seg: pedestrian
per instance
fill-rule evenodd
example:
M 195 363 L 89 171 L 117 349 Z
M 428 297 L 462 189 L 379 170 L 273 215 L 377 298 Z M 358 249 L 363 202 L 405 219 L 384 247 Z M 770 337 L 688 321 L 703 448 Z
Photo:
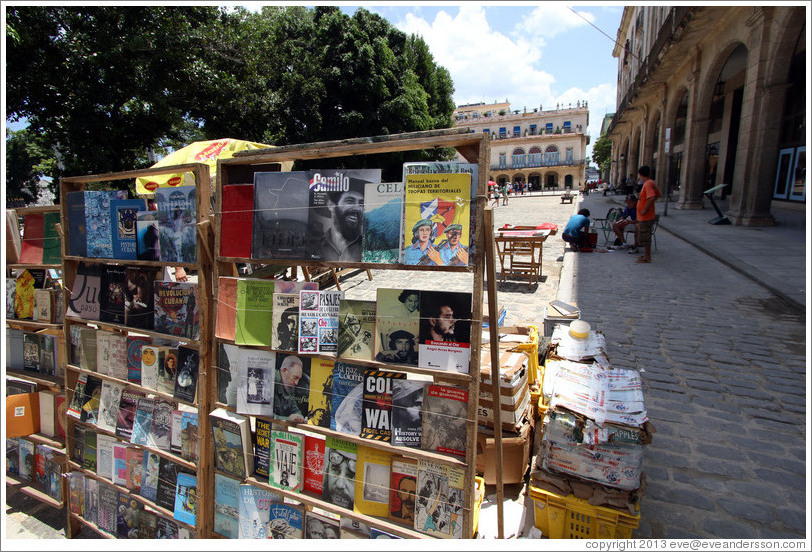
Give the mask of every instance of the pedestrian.
M 502 198 L 502 203 L 503 207 L 508 205 L 508 200 L 509 188 L 507 183 L 503 183 L 500 191 Z
M 635 259 L 637 263 L 651 263 L 651 251 L 652 229 L 656 216 L 654 203 L 661 195 L 660 191 L 655 182 L 651 177 L 651 171 L 650 167 L 643 165 L 638 171 L 638 176 L 643 182 L 637 204 L 637 231 L 636 239 L 638 246 L 644 247 L 644 254 Z
M 493 198 L 493 202 L 492 206 L 498 206 L 499 204 L 499 187 L 497 186 L 493 186 L 492 190 Z
M 591 213 L 588 209 L 580 209 L 577 214 L 572 216 L 569 220 L 562 234 L 562 239 L 566 242 L 571 244 L 573 250 L 578 251 L 583 247 L 591 247 L 588 235 L 590 222 L 589 217 Z

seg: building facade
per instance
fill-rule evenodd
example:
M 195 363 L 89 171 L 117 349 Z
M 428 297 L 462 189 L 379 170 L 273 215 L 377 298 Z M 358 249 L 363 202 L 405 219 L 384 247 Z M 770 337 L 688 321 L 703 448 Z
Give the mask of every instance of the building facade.
M 468 127 L 474 132 L 485 132 L 491 136 L 490 159 L 490 180 L 500 184 L 518 182 L 528 184 L 531 190 L 577 188 L 585 182 L 586 156 L 586 147 L 589 141 L 587 130 L 589 115 L 587 103 L 578 101 L 575 106 L 558 106 L 553 110 L 542 110 L 541 106 L 529 110 L 512 110 L 508 102 L 487 104 L 481 103 L 458 106 L 454 112 L 455 126 Z
M 624 9 L 613 55 L 618 58 L 617 111 L 607 132 L 612 141 L 612 161 L 609 178 L 613 184 L 634 177 L 639 165 L 651 165 L 658 185 L 678 209 L 701 209 L 704 191 L 725 184 L 716 193 L 727 202 L 727 216 L 735 225 L 774 225 L 771 209 L 772 201 L 804 202 L 806 198 L 806 25 L 809 7 L 776 6 L 706 7 L 633 6 Z

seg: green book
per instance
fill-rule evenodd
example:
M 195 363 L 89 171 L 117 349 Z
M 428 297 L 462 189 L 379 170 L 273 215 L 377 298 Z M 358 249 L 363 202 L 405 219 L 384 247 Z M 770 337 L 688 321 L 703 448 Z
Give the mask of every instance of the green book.
M 55 225 L 60 223 L 60 214 L 57 212 L 53 213 L 44 213 L 43 219 L 44 223 L 43 248 L 43 264 L 60 264 L 62 256 L 61 253 L 61 238 L 57 230 Z
M 303 475 L 303 464 L 302 460 L 303 452 L 303 435 L 286 431 L 274 430 L 271 433 L 269 484 L 274 487 L 294 492 L 302 491 Z
M 271 346 L 272 311 L 274 284 L 273 280 L 247 279 L 238 279 L 237 286 L 236 319 L 235 326 L 235 343 L 239 345 L 264 346 Z

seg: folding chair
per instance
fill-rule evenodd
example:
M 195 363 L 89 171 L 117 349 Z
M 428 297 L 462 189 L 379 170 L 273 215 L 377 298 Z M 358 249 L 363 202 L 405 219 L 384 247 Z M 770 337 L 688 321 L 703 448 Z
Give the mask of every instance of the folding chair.
M 612 234 L 612 223 L 618 221 L 623 211 L 619 207 L 614 207 L 609 209 L 605 218 L 596 218 L 591 226 L 596 230 L 600 230 L 602 232 L 604 240 L 604 246 L 606 246 Z

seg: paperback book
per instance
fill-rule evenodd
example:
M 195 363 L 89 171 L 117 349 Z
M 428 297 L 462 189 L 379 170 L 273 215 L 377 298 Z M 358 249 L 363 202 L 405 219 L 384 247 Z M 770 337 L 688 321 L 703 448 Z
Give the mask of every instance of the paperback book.
M 468 401 L 468 393 L 467 389 L 436 384 L 427 384 L 424 390 L 421 448 L 428 450 L 464 457 L 465 453 Z
M 421 448 L 422 430 L 422 416 L 425 381 L 397 379 L 392 382 L 392 406 L 391 427 L 392 433 L 391 442 L 393 446 L 402 446 L 416 448 Z
M 197 349 L 189 347 L 181 346 L 178 349 L 178 368 L 174 382 L 173 396 L 177 399 L 189 403 L 194 403 L 196 395 L 198 374 L 199 356 Z
M 392 456 L 391 461 L 390 475 L 389 519 L 411 527 L 415 527 L 415 501 L 417 485 L 418 461 L 414 459 L 400 456 Z
M 402 181 L 393 183 L 366 183 L 364 193 L 364 224 L 362 262 L 394 264 L 399 262 L 403 232 L 402 227 L 404 188 Z
M 126 456 L 127 473 L 126 488 L 135 494 L 139 494 L 142 482 L 143 452 L 142 450 L 136 447 L 131 447 L 127 449 Z
M 235 338 L 237 299 L 237 292 L 238 278 L 226 277 L 221 276 L 218 280 L 218 284 L 216 296 L 216 314 L 215 337 L 228 340 L 234 340 Z
M 242 483 L 239 487 L 239 539 L 266 539 L 271 538 L 268 532 L 272 504 L 282 501 L 282 497 L 266 489 L 263 489 Z
M 275 539 L 303 539 L 304 511 L 302 506 L 277 501 L 270 504 L 268 526 L 269 530 L 268 538 Z
M 418 485 L 418 493 L 415 511 L 415 529 L 431 536 L 446 538 L 462 538 L 463 512 L 462 508 L 465 476 L 464 470 L 458 467 L 429 460 L 419 460 L 417 481 Z
M 298 352 L 299 318 L 299 292 L 295 293 L 274 293 L 273 297 L 272 318 L 272 326 L 271 347 L 277 350 L 294 352 Z
M 74 192 L 69 192 L 65 195 L 65 199 L 68 216 L 68 236 L 67 251 L 69 256 L 87 257 L 86 226 L 85 221 L 84 198 L 84 191 L 76 191 Z
M 322 495 L 324 500 L 342 508 L 353 509 L 354 501 L 357 454 L 358 445 L 354 443 L 327 435 L 325 446 L 324 477 Z
M 251 258 L 251 238 L 253 230 L 254 202 L 254 188 L 252 184 L 236 184 L 222 186 L 222 197 L 223 205 L 222 209 L 221 228 L 220 256 L 236 258 Z
M 157 188 L 154 193 L 158 211 L 159 236 L 161 260 L 167 262 L 195 263 L 197 259 L 197 249 L 196 245 L 197 225 L 196 190 L 194 186 L 181 186 L 173 188 Z
M 468 292 L 422 291 L 420 298 L 420 310 L 421 320 L 418 351 L 419 367 L 424 368 L 468 374 L 470 362 L 470 335 L 472 295 Z
M 180 471 L 180 466 L 174 462 L 162 456 L 159 460 L 159 475 L 156 499 L 156 504 L 161 507 L 169 511 L 174 511 L 176 491 L 177 476 Z
M 300 491 L 302 487 L 302 467 L 303 439 L 302 435 L 286 431 L 272 430 L 271 447 L 269 484 L 274 487 L 289 491 L 296 492 Z
M 276 353 L 276 370 L 273 405 L 273 416 L 277 419 L 293 422 L 306 423 L 309 412 L 310 368 L 311 358 L 307 356 L 282 353 Z
M 44 222 L 43 213 L 30 213 L 24 216 L 24 225 L 20 253 L 20 263 L 25 264 L 41 264 L 43 261 L 43 252 Z
M 147 439 L 147 445 L 151 447 L 166 451 L 169 451 L 171 447 L 171 433 L 172 413 L 175 408 L 175 403 L 161 398 L 154 399 L 154 405 L 151 423 L 149 425 L 149 431 Z M 138 422 L 138 410 L 136 416 L 136 426 Z
M 139 211 L 136 215 L 136 252 L 138 260 L 153 261 L 161 261 L 159 220 L 158 213 L 153 211 Z
M 85 501 L 84 508 L 84 519 L 89 522 L 94 524 L 98 524 L 99 498 L 99 481 L 89 477 L 85 479 L 85 490 L 84 497 Z
M 360 445 L 358 449 L 354 504 L 355 511 L 372 516 L 386 517 L 389 513 L 389 494 L 390 470 L 392 453 L 371 447 Z
M 140 494 L 145 499 L 155 502 L 157 498 L 158 483 L 159 479 L 160 459 L 159 454 L 144 449 L 142 459 L 142 472 Z
M 272 429 L 272 424 L 268 421 L 261 418 L 256 418 L 255 423 L 254 452 L 254 473 L 261 480 L 268 480 L 270 476 L 271 435 Z
M 320 496 L 323 490 L 324 468 L 325 440 L 324 436 L 307 432 L 305 435 L 303 457 L 303 469 L 304 473 L 303 482 L 303 490 L 313 493 Z
M 87 257 L 96 258 L 113 258 L 113 225 L 110 213 L 111 201 L 118 199 L 127 199 L 127 191 L 116 190 L 116 191 L 84 191 L 85 227 Z
M 131 439 L 137 408 L 137 401 L 144 397 L 144 393 L 139 391 L 128 388 L 124 388 L 122 392 L 116 424 L 116 436 L 127 441 Z
M 114 333 L 108 337 L 107 370 L 106 374 L 123 381 L 127 381 L 129 377 L 128 342 L 129 336 L 118 333 Z
M 375 360 L 381 362 L 414 365 L 418 365 L 418 339 L 420 324 L 420 290 L 378 288 L 377 293 Z
M 219 474 L 215 474 L 214 517 L 214 531 L 227 538 L 234 539 L 239 538 L 240 516 L 239 510 L 240 506 L 240 481 Z
M 276 353 L 270 351 L 251 349 L 240 349 L 238 369 L 238 382 L 236 411 L 241 414 L 258 415 L 272 417 L 273 413 Z
M 405 379 L 406 373 L 381 371 L 366 369 L 364 377 L 364 391 L 362 409 L 362 429 L 360 434 L 362 438 L 385 442 L 389 442 L 391 438 L 392 390 L 392 382 L 396 379 Z
M 112 480 L 113 484 L 124 487 L 126 487 L 127 477 L 127 450 L 132 447 L 128 444 L 120 442 L 115 442 L 113 445 L 113 461 Z
M 331 417 L 331 429 L 351 435 L 359 436 L 362 428 L 362 416 L 361 416 L 363 397 L 364 368 L 362 367 L 342 362 L 336 362 L 333 373 L 333 383 Z
M 158 391 L 158 371 L 160 347 L 149 345 L 144 345 L 141 350 L 141 386 L 148 389 Z
M 218 343 L 218 351 L 216 371 L 217 377 L 217 401 L 222 404 L 226 405 L 230 408 L 236 410 L 237 398 L 237 390 L 239 379 L 238 373 L 240 348 L 238 346 L 230 344 Z
M 114 445 L 118 442 L 116 438 L 110 435 L 98 434 L 96 439 L 97 455 L 97 465 L 96 474 L 111 481 L 113 477 L 114 455 Z
M 331 359 L 317 357 L 310 359 L 309 390 L 306 419 L 308 424 L 329 428 L 331 419 L 332 393 L 333 372 L 335 362 Z
M 199 425 L 198 414 L 195 409 L 194 411 L 184 411 L 181 420 L 181 457 L 192 462 L 197 462 L 199 455 Z
M 162 393 L 167 394 L 173 394 L 178 365 L 178 348 L 172 347 L 162 346 L 157 348 L 158 352 L 157 367 L 157 390 Z
M 195 340 L 199 339 L 199 324 L 198 289 L 195 283 L 155 281 L 154 286 L 154 331 L 178 337 L 183 337 Z
M 117 529 L 117 522 L 119 495 L 117 488 L 112 485 L 100 481 L 98 492 L 99 496 L 99 502 L 98 525 L 100 529 L 114 536 L 116 535 Z M 77 472 L 70 472 L 72 474 Z
M 113 259 L 132 260 L 137 259 L 136 230 L 137 213 L 146 209 L 145 201 L 141 199 L 118 199 L 110 202 L 110 216 L 112 223 L 112 243 Z
M 152 338 L 147 336 L 129 334 L 126 338 L 126 360 L 127 374 L 126 378 L 128 382 L 139 384 L 141 383 L 141 350 L 143 346 L 152 344 Z
M 303 171 L 296 172 L 257 172 L 254 176 L 254 203 L 252 243 L 252 259 L 304 259 L 308 224 L 309 201 L 308 188 L 308 173 Z
M 338 515 L 332 516 L 326 515 L 327 512 L 319 513 L 309 510 L 305 512 L 305 539 L 340 539 L 340 521 Z
M 299 335 L 298 352 L 314 354 L 329 353 L 336 353 L 338 344 L 338 330 L 339 302 L 343 297 L 343 291 L 301 291 L 299 309 Z
M 271 346 L 271 331 L 274 285 L 274 280 L 248 279 L 242 278 L 237 281 L 237 292 L 235 330 L 235 343 L 239 345 L 266 346 Z
M 97 427 L 103 430 L 114 433 L 116 429 L 120 404 L 124 386 L 107 380 L 102 381 L 99 409 L 99 414 L 97 423 Z
M 152 330 L 154 326 L 154 284 L 156 273 L 155 269 L 146 267 L 142 268 L 127 267 L 126 272 L 125 308 L 124 323 L 130 327 L 148 330 Z
M 253 462 L 250 454 L 245 454 L 251 442 L 251 432 L 249 418 L 231 412 L 223 408 L 218 408 L 210 413 L 210 424 L 212 429 L 216 469 L 240 479 L 253 472 Z
M 20 319 L 32 319 L 34 310 L 35 281 L 31 271 L 27 270 L 23 270 L 17 277 L 15 283 L 15 318 Z
M 130 442 L 134 444 L 147 446 L 149 443 L 149 436 L 153 418 L 153 414 L 155 410 L 155 399 L 151 398 L 138 398 L 137 404 Z
M 376 301 L 342 299 L 339 304 L 338 340 L 337 353 L 337 358 L 371 360 L 374 358 Z
M 177 475 L 177 483 L 174 507 L 174 519 L 192 526 L 195 526 L 196 508 L 197 486 L 196 475 L 179 471 Z
M 68 305 L 67 316 L 77 317 L 89 320 L 99 320 L 100 314 L 101 274 L 99 267 L 80 262 L 70 291 L 70 300 Z M 19 294 L 20 275 L 17 279 Z M 18 312 L 16 318 L 21 318 Z

